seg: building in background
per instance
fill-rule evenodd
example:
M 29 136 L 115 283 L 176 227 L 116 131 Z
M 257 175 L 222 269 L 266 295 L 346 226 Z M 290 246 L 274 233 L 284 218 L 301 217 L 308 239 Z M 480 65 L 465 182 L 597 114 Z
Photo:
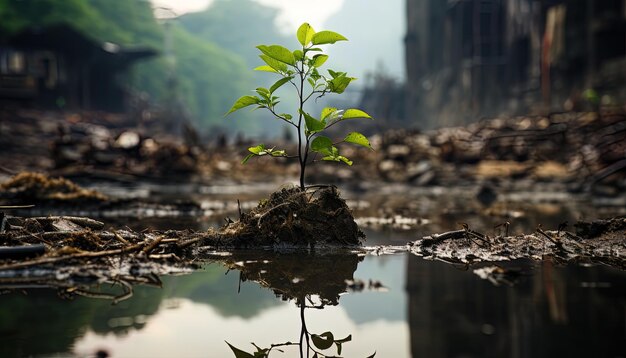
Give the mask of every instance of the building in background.
M 407 72 L 406 101 L 407 120 L 423 128 L 427 128 L 463 124 L 481 117 L 503 114 L 521 114 L 541 110 L 564 110 L 577 109 L 590 101 L 599 100 L 623 104 L 626 99 L 626 0 L 407 0 L 407 31 L 405 39 L 406 68 Z M 589 93 L 597 93 L 597 99 L 589 97 Z
M 124 48 L 116 44 L 108 42 L 101 43 L 87 37 L 68 25 L 61 24 L 45 27 L 27 29 L 0 42 L 0 101 L 5 103 L 9 102 L 35 108 L 50 109 L 60 108 L 101 110 L 119 112 L 126 110 L 127 93 L 121 80 L 131 65 L 139 60 L 155 56 L 158 52 L 149 48 Z

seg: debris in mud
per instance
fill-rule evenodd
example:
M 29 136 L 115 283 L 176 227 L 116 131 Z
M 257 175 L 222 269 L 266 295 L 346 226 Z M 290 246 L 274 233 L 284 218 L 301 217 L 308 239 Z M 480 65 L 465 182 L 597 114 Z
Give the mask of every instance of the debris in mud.
M 470 264 L 480 262 L 487 262 L 506 261 L 521 258 L 540 260 L 547 256 L 553 257 L 557 261 L 563 262 L 576 261 L 585 261 L 600 262 L 626 270 L 626 238 L 624 230 L 626 218 L 615 218 L 610 220 L 604 221 L 606 229 L 599 234 L 595 231 L 580 231 L 576 234 L 564 230 L 552 231 L 545 231 L 539 227 L 535 233 L 531 234 L 512 236 L 490 236 L 471 230 L 467 227 L 463 229 L 425 237 L 412 243 L 411 251 L 428 259 L 434 259 L 454 263 Z M 594 227 L 594 223 L 580 223 L 576 226 L 585 228 Z
M 280 190 L 249 213 L 241 213 L 241 221 L 230 223 L 223 227 L 202 232 L 169 230 L 159 231 L 104 230 L 104 223 L 89 218 L 64 216 L 27 218 L 3 216 L 0 238 L 0 273 L 9 273 L 8 277 L 28 275 L 27 270 L 34 268 L 45 268 L 51 270 L 62 267 L 76 267 L 76 274 L 81 275 L 83 265 L 88 263 L 105 271 L 118 265 L 120 260 L 139 265 L 149 262 L 162 262 L 176 266 L 185 265 L 196 260 L 199 248 L 285 247 L 311 248 L 326 245 L 357 248 L 364 236 L 357 226 L 347 206 L 334 187 L 305 191 L 296 188 Z M 23 259 L 25 251 L 30 258 Z
M 623 187 L 626 164 L 623 154 L 626 141 L 626 116 L 623 112 L 609 113 L 580 113 L 568 112 L 551 114 L 547 116 L 527 116 L 512 118 L 497 118 L 484 120 L 461 127 L 443 128 L 425 132 L 405 130 L 393 130 L 371 138 L 377 150 L 378 157 L 375 164 L 380 177 L 387 181 L 413 183 L 419 185 L 456 185 L 490 180 L 502 186 L 509 185 L 515 186 L 523 179 L 532 183 L 551 182 L 563 184 L 565 189 L 576 190 L 587 189 L 600 182 L 612 186 Z
M 10 179 L 0 184 L 0 201 L 4 203 L 9 203 L 13 205 L 24 204 L 31 204 L 45 202 L 67 202 L 84 203 L 102 202 L 109 200 L 106 196 L 96 191 L 83 188 L 64 178 L 52 178 L 44 174 L 29 172 L 23 172 L 16 175 Z
M 263 201 L 249 213 L 241 213 L 240 221 L 229 223 L 220 230 L 220 236 L 239 245 L 252 246 L 293 245 L 303 247 L 329 244 L 333 245 L 358 246 L 365 237 L 358 227 L 349 208 L 340 196 L 336 188 L 331 186 L 319 188 L 315 187 L 303 191 L 296 187 L 283 189 L 272 194 L 268 200 Z
M 597 220 L 590 222 L 579 222 L 575 224 L 576 232 L 577 235 L 590 238 L 595 238 L 604 235 L 617 234 L 624 238 L 626 231 L 626 218 L 614 218 L 606 220 Z
M 594 189 L 597 194 L 614 195 L 623 192 L 626 184 L 626 161 L 623 156 L 626 140 L 626 115 L 623 111 L 571 112 L 488 119 L 462 126 L 421 132 L 416 130 L 391 130 L 369 137 L 376 152 L 349 148 L 345 155 L 355 158 L 356 164 L 350 170 L 332 165 L 318 167 L 307 176 L 310 181 L 327 183 L 396 182 L 427 186 L 441 186 L 492 183 L 497 192 L 511 189 L 526 190 L 528 186 L 552 185 L 563 191 L 579 192 Z M 0 146 L 6 149 L 4 166 L 15 169 L 48 171 L 67 176 L 93 177 L 124 181 L 175 179 L 183 181 L 233 180 L 239 182 L 257 182 L 259 169 L 269 174 L 265 177 L 281 181 L 293 179 L 298 173 L 297 164 L 279 160 L 262 160 L 240 166 L 242 143 L 232 144 L 225 137 L 205 140 L 206 146 L 183 144 L 181 139 L 162 132 L 146 132 L 133 122 L 106 119 L 112 114 L 97 113 L 61 114 L 54 112 L 0 110 L 0 125 L 6 132 L 0 139 Z M 293 144 L 284 143 L 287 149 L 292 150 Z
M 404 230 L 410 230 L 421 225 L 429 224 L 430 220 L 423 218 L 419 218 L 407 217 L 400 215 L 395 215 L 390 217 L 363 217 L 355 219 L 357 223 L 361 227 L 367 227 L 377 229 L 381 229 L 386 228 Z
M 219 212 L 212 208 L 203 209 L 200 204 L 189 200 L 179 200 L 163 203 L 153 198 L 138 200 L 134 198 L 122 198 L 110 197 L 95 190 L 86 189 L 67 179 L 61 177 L 54 178 L 42 173 L 22 172 L 0 184 L 0 209 L 11 209 L 13 213 L 21 215 L 46 215 L 51 212 L 67 215 L 87 215 L 97 217 L 110 217 L 124 218 L 164 216 L 175 217 L 185 216 L 190 217 L 206 216 Z

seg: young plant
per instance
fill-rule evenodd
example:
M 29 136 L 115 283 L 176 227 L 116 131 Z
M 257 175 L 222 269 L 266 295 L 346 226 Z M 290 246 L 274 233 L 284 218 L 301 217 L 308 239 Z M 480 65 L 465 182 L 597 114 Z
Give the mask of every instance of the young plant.
M 297 38 L 302 47 L 292 51 L 280 45 L 261 45 L 256 47 L 261 51 L 260 57 L 266 64 L 253 69 L 272 73 L 280 77 L 269 89 L 260 87 L 255 90 L 256 95 L 243 96 L 236 101 L 226 115 L 249 106 L 267 110 L 276 118 L 294 127 L 298 136 L 298 154 L 290 156 L 283 150 L 267 147 L 263 144 L 248 148 L 249 154 L 242 160 L 243 165 L 250 159 L 258 156 L 298 158 L 300 166 L 300 189 L 305 190 L 305 172 L 308 163 L 316 161 L 316 156 L 320 155 L 322 161 L 342 162 L 348 165 L 354 164 L 350 159 L 340 154 L 337 144 L 350 143 L 372 149 L 367 137 L 357 132 L 348 133 L 342 140 L 334 141 L 330 138 L 321 134 L 330 127 L 349 119 L 373 118 L 364 111 L 354 108 L 342 110 L 331 107 L 325 107 L 317 118 L 305 110 L 305 104 L 312 98 L 318 99 L 329 93 L 342 94 L 355 78 L 348 76 L 346 72 L 340 72 L 327 69 L 327 76 L 319 71 L 329 58 L 319 46 L 348 40 L 343 36 L 333 31 L 323 31 L 317 32 L 307 23 L 303 23 L 297 31 Z M 297 93 L 298 101 L 292 113 L 284 113 L 278 110 L 279 98 L 274 93 L 285 84 L 291 84 Z M 316 154 L 311 159 L 311 152 Z

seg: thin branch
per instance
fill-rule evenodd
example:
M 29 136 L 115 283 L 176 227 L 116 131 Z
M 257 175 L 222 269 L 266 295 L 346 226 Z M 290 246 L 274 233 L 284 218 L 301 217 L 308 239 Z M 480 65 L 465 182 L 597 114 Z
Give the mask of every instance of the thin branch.
M 290 80 L 289 83 L 291 83 L 293 85 L 297 92 L 299 97 L 301 96 L 300 94 L 300 90 L 294 82 Z
M 324 129 L 325 130 L 342 121 L 342 119 L 339 119 L 327 125 Z
M 308 95 L 304 101 L 306 103 L 310 98 L 313 94 L 319 93 L 323 94 L 318 97 L 319 98 L 324 95 L 324 94 L 328 92 L 325 88 L 324 90 L 320 91 L 316 90 L 314 90 Z
M 266 107 L 271 113 L 279 119 L 280 119 L 297 128 L 296 124 L 284 117 L 276 113 L 272 108 L 268 107 Z

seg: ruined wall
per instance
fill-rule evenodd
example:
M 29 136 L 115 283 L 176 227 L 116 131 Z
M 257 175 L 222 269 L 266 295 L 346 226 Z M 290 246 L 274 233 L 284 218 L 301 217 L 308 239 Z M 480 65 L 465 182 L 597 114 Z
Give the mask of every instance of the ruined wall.
M 589 104 L 584 91 L 589 88 L 595 89 L 601 101 L 611 104 L 623 105 L 626 100 L 626 73 L 623 69 L 626 62 L 626 0 L 593 1 L 589 0 L 407 0 L 407 32 L 405 40 L 407 74 L 406 107 L 407 121 L 421 128 L 429 128 L 467 123 L 481 117 L 555 110 L 582 109 Z

